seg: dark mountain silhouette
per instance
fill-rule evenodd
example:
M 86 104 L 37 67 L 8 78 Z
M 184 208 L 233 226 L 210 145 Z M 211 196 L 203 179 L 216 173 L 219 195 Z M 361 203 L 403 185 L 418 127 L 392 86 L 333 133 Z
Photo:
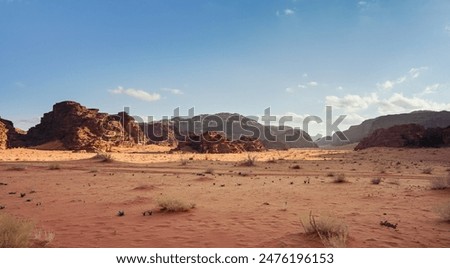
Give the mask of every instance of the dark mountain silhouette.
M 325 137 L 315 142 L 320 146 L 337 146 L 360 142 L 363 138 L 367 137 L 375 131 L 379 129 L 386 129 L 397 125 L 412 124 L 416 124 L 424 127 L 425 128 L 438 128 L 436 127 L 444 128 L 450 125 L 450 112 L 446 111 L 434 112 L 436 111 L 418 111 L 410 113 L 398 114 L 382 116 L 372 119 L 366 120 L 359 125 L 349 127 L 349 129 L 342 132 L 348 140 L 341 140 L 336 132 L 332 137 L 331 141 L 327 141 Z
M 253 119 L 234 113 L 219 113 L 211 115 L 204 114 L 188 118 L 183 118 L 177 117 L 170 120 L 152 122 L 147 124 L 140 124 L 147 137 L 151 142 L 159 144 L 167 144 L 176 146 L 178 141 L 184 141 L 192 135 L 199 136 L 206 132 L 219 132 L 224 133 L 226 139 L 233 141 L 241 140 L 244 137 L 249 137 L 255 139 L 259 139 L 267 149 L 274 149 L 305 148 L 313 148 L 317 147 L 307 133 L 299 129 L 294 129 L 290 127 L 281 128 L 273 126 L 270 127 L 264 126 Z
M 438 148 L 436 147 L 450 146 L 450 126 L 446 128 L 426 128 L 420 125 L 414 124 L 408 124 L 406 125 L 398 125 L 385 129 L 378 129 L 370 135 L 362 140 L 355 148 L 355 150 L 360 150 L 372 147 L 433 147 Z

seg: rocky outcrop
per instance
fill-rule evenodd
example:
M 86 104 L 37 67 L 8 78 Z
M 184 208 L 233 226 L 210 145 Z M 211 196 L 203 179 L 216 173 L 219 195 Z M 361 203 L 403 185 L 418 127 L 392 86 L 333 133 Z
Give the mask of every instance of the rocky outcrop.
M 359 150 L 374 147 L 432 147 L 450 146 L 450 126 L 444 129 L 440 128 L 426 128 L 420 125 L 414 124 L 410 124 L 406 125 L 399 125 L 391 127 L 387 129 L 379 129 L 375 131 L 370 135 L 362 140 L 355 148 L 355 150 Z
M 187 137 L 186 141 L 180 141 L 176 149 L 174 150 L 185 151 L 193 151 L 201 153 L 237 153 L 253 151 L 264 151 L 266 150 L 264 146 L 261 141 L 255 138 L 246 136 L 242 136 L 239 140 L 233 140 L 227 139 L 225 133 L 212 131 L 208 131 L 199 135 L 192 133 Z
M 178 140 L 182 138 L 176 136 L 176 132 L 174 128 L 174 124 L 172 122 L 165 120 L 167 121 L 160 121 L 148 123 L 141 123 L 140 126 L 146 137 L 149 144 L 154 144 L 175 147 L 178 145 Z
M 7 148 L 8 140 L 7 135 L 8 129 L 7 129 L 5 124 L 4 123 L 0 121 L 0 151 L 1 149 L 5 149 Z
M 98 109 L 88 109 L 78 103 L 71 101 L 64 101 L 54 105 L 51 112 L 44 114 L 39 124 L 29 130 L 26 138 L 28 146 L 39 146 L 44 144 L 57 142 L 63 145 L 63 149 L 97 151 L 104 151 L 109 150 L 111 146 L 130 145 L 146 141 L 144 135 L 133 118 L 124 113 L 120 113 L 116 115 L 109 115 L 105 113 L 100 113 Z
M 316 148 L 317 146 L 306 132 L 299 129 L 294 129 L 287 126 L 281 129 L 276 126 L 265 126 L 259 123 L 254 119 L 234 113 L 219 113 L 211 115 L 200 115 L 187 119 L 176 118 L 172 119 L 174 135 L 179 140 L 184 136 L 188 136 L 192 133 L 199 135 L 205 132 L 212 131 L 224 133 L 227 139 L 234 140 L 238 140 L 244 136 L 252 137 L 261 141 L 267 149 L 285 150 L 291 148 Z
M 445 128 L 450 125 L 450 112 L 446 111 L 434 112 L 436 111 L 417 111 L 410 113 L 400 114 L 381 116 L 374 119 L 366 120 L 359 125 L 355 126 L 351 126 L 348 130 L 343 131 L 340 135 L 344 134 L 347 140 L 339 138 L 337 133 L 327 139 L 325 137 L 316 142 L 320 146 L 337 146 L 360 142 L 363 138 L 367 137 L 379 129 L 386 129 L 397 125 L 416 124 L 424 127 L 425 128 Z
M 26 134 L 26 132 L 22 130 L 15 128 L 12 122 L 11 121 L 0 118 L 0 147 L 6 148 L 23 147 L 25 146 Z

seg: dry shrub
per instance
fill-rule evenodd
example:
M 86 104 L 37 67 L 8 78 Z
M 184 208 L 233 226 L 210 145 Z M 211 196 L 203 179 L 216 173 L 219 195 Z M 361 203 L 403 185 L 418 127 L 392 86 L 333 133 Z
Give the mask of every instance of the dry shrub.
M 431 167 L 427 168 L 426 168 L 422 170 L 422 173 L 425 174 L 432 174 L 433 168 L 429 168 Z
M 435 178 L 430 181 L 430 186 L 431 190 L 444 190 L 450 187 L 450 177 L 449 179 L 441 177 L 439 178 Z
M 207 168 L 204 173 L 207 174 L 212 174 L 210 175 L 214 174 L 214 169 L 212 168 Z
M 34 228 L 34 224 L 28 221 L 18 219 L 10 215 L 6 214 L 0 214 L 0 248 L 19 248 L 28 247 L 30 244 L 30 240 L 32 237 L 32 233 Z
M 181 158 L 180 161 L 180 165 L 184 166 L 188 164 L 188 160 L 187 160 L 183 158 Z
M 441 206 L 437 209 L 437 211 L 443 220 L 447 222 L 450 222 L 450 202 L 447 203 Z
M 335 183 L 343 183 L 348 182 L 348 181 L 345 176 L 345 174 L 342 174 L 342 173 L 338 175 L 333 179 L 334 184 Z
M 97 153 L 97 155 L 93 158 L 98 159 L 102 162 L 106 163 L 110 163 L 114 161 L 114 160 L 111 154 L 103 153 Z
M 372 184 L 377 185 L 381 183 L 381 178 L 372 178 L 371 181 Z
M 321 240 L 325 247 L 334 247 L 338 248 L 342 247 L 346 247 L 346 244 L 348 236 L 348 228 L 346 224 L 340 220 L 335 217 L 331 216 L 314 216 L 311 211 L 307 219 L 302 219 L 301 223 L 306 233 L 312 235 L 317 236 Z
M 33 243 L 34 247 L 45 247 L 54 240 L 55 234 L 51 232 L 47 232 L 40 230 L 34 233 Z
M 190 210 L 191 209 L 195 208 L 196 205 L 193 203 L 188 203 L 184 201 L 178 199 L 167 197 L 158 200 L 158 207 L 159 205 L 161 211 L 170 212 L 185 212 Z
M 61 168 L 62 167 L 58 164 L 53 164 L 49 165 L 48 169 L 51 170 L 60 170 Z
M 256 160 L 256 156 L 247 155 L 247 159 L 240 163 L 240 166 L 255 166 Z

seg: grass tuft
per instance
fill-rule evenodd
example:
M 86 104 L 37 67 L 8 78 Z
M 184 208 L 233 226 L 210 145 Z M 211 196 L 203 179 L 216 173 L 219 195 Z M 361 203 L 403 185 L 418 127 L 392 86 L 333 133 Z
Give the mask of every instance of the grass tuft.
M 348 236 L 348 228 L 346 224 L 340 220 L 335 217 L 329 216 L 314 216 L 311 211 L 307 219 L 302 219 L 301 223 L 304 229 L 307 234 L 317 236 L 322 242 L 326 247 L 335 247 L 337 248 L 346 247 L 346 244 Z
M 34 228 L 34 224 L 28 221 L 18 219 L 10 215 L 6 214 L 0 214 L 0 248 L 19 248 L 28 247 L 30 244 L 30 240 L 32 237 L 32 233 Z
M 159 205 L 161 211 L 168 212 L 185 212 L 195 208 L 196 205 L 193 203 L 188 203 L 184 201 L 181 200 L 168 197 L 166 197 L 158 200 L 158 207 Z
M 256 156 L 247 155 L 247 159 L 240 163 L 240 166 L 246 166 L 250 167 L 251 166 L 255 166 L 256 164 Z

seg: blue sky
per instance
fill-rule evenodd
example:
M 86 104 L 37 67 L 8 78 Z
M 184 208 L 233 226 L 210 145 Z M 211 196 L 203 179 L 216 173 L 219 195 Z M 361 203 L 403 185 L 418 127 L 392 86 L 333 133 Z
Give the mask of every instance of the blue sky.
M 341 114 L 347 115 L 341 128 L 381 115 L 419 110 L 450 110 L 450 1 L 390 1 L 386 0 L 344 1 L 333 0 L 225 1 L 171 1 L 119 0 L 101 1 L 69 0 L 0 0 L 0 116 L 14 121 L 18 127 L 26 129 L 38 122 L 43 113 L 50 111 L 53 104 L 65 100 L 75 100 L 86 106 L 98 108 L 102 111 L 112 113 L 122 110 L 124 106 L 130 107 L 133 115 L 171 116 L 178 106 L 182 114 L 187 114 L 188 108 L 195 107 L 195 113 L 237 112 L 246 115 L 261 115 L 268 106 L 273 115 L 294 115 L 293 126 L 298 126 L 306 115 L 315 115 L 325 118 L 325 105 L 332 105 L 335 117 Z M 323 133 L 323 124 L 314 128 Z

